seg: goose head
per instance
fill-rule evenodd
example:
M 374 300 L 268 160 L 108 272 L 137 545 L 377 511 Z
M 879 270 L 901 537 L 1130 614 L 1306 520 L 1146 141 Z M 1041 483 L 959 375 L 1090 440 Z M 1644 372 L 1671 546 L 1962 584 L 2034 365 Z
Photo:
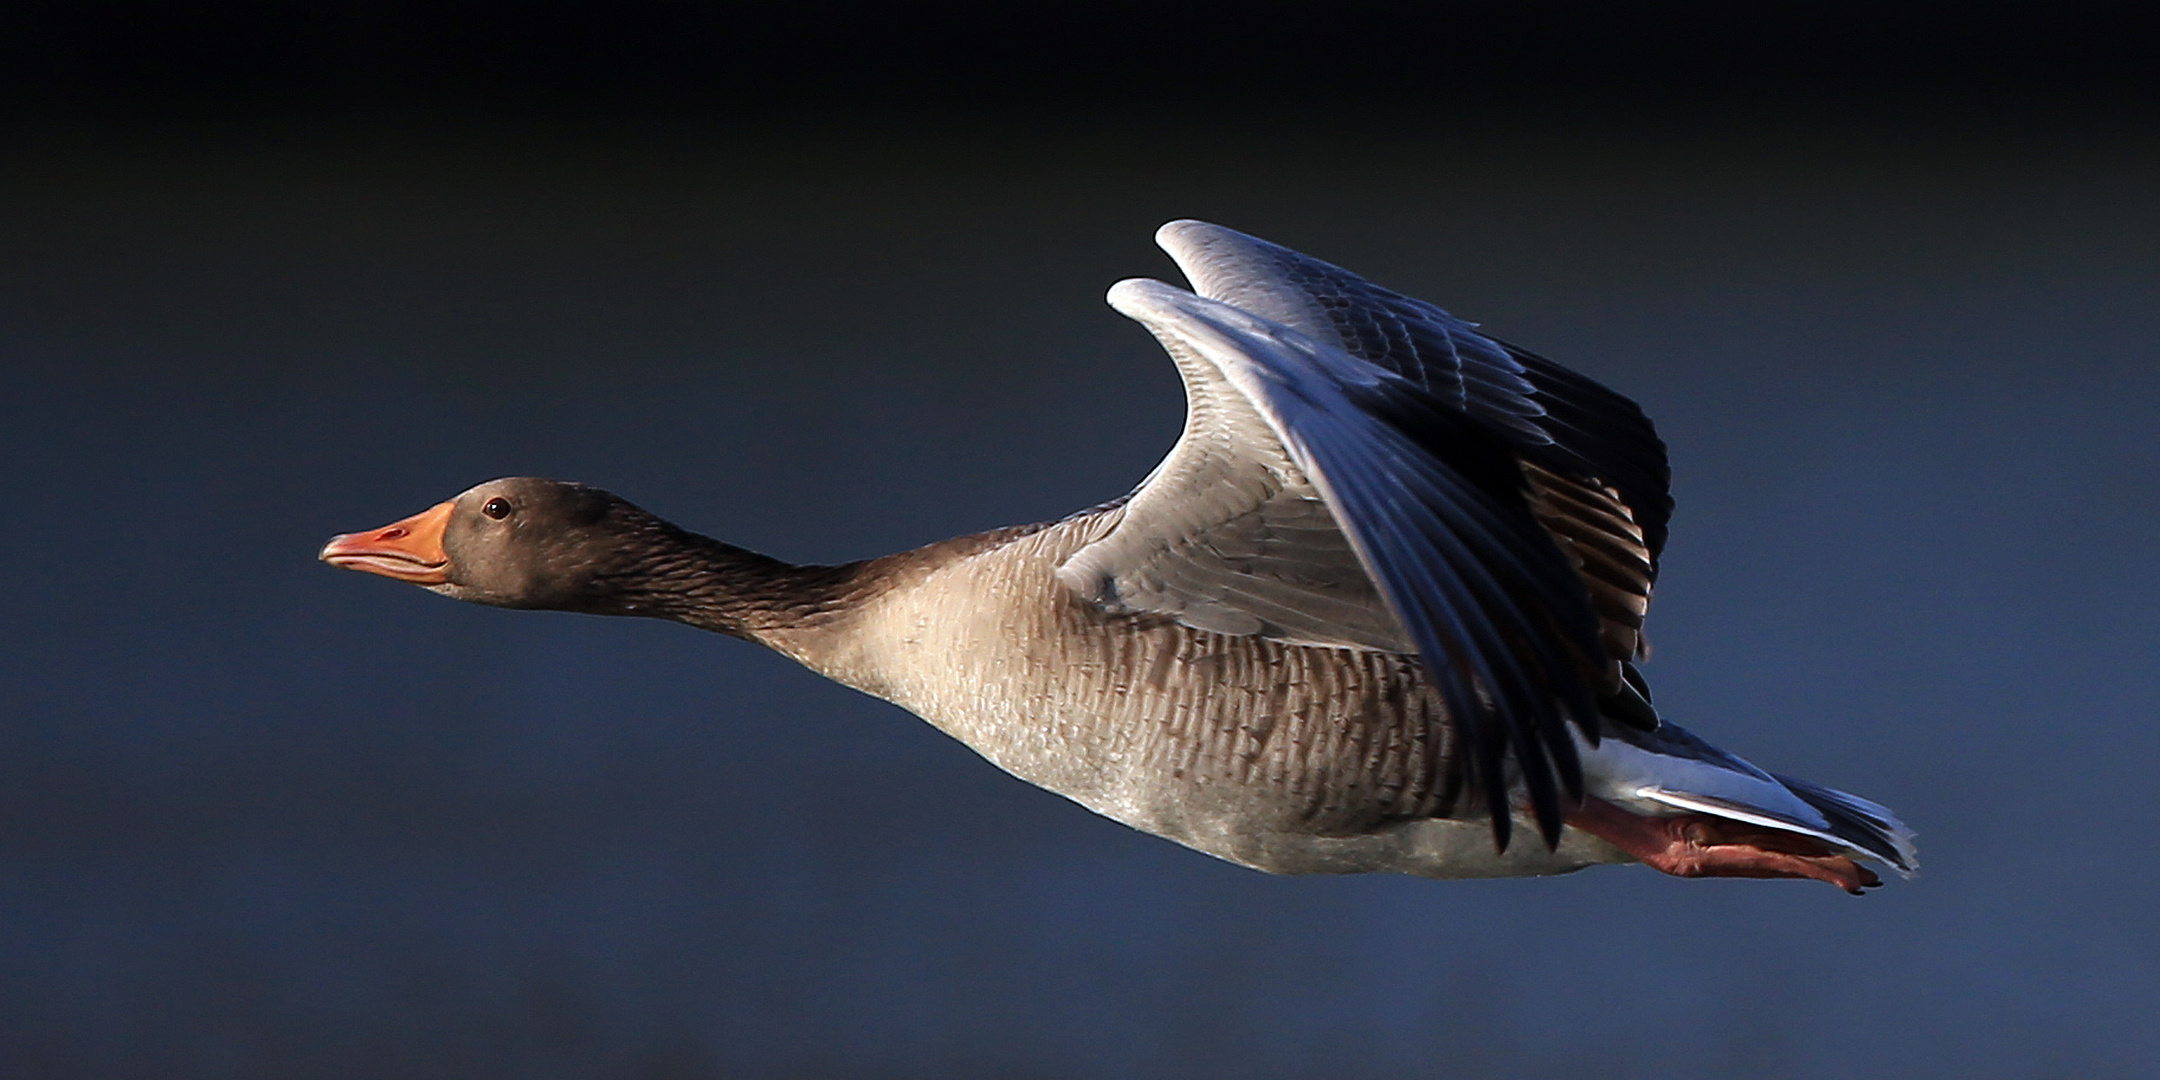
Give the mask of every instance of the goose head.
M 648 560 L 675 530 L 611 492 L 574 483 L 540 478 L 518 477 L 488 481 L 417 514 L 373 530 L 334 536 L 320 551 L 322 562 L 408 582 L 456 599 L 509 608 L 537 608 L 614 613 L 618 608 L 620 576 Z

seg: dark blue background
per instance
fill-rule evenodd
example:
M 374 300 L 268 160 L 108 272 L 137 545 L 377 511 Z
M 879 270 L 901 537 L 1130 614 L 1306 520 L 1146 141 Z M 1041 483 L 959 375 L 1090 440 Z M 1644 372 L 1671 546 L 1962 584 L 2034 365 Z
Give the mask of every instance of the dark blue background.
M 1817 94 L 1804 110 L 1601 97 L 1595 81 L 1523 110 L 1455 108 L 1444 84 L 1384 116 L 1205 108 L 1205 88 L 1093 110 L 1065 86 L 961 108 L 950 86 L 860 108 L 757 109 L 726 88 L 682 115 L 610 99 L 606 109 L 348 108 L 320 94 L 254 111 L 157 95 L 116 76 L 61 104 L 21 97 L 0 171 L 0 581 L 0 1073 L 29 1077 L 1323 1077 L 1348 1076 L 2148 1077 L 2160 1068 L 2160 932 L 2151 824 L 2159 638 L 2160 152 L 2125 101 L 2018 118 L 1967 103 L 1907 114 Z M 924 724 L 739 643 L 672 625 L 471 608 L 312 561 L 328 534 L 386 523 L 497 474 L 545 474 L 605 485 L 687 526 L 800 561 L 844 560 L 1073 510 L 1129 488 L 1175 438 L 1183 406 L 1168 360 L 1099 298 L 1118 277 L 1175 275 L 1148 235 L 1172 216 L 1200 216 L 1284 242 L 1434 301 L 1636 396 L 1671 443 L 1678 505 L 1646 668 L 1666 714 L 1762 764 L 1881 799 L 1920 830 L 1925 874 L 1855 901 L 1813 883 L 1673 880 L 1636 868 L 1506 882 L 1266 878 L 1135 833 L 1005 776 Z

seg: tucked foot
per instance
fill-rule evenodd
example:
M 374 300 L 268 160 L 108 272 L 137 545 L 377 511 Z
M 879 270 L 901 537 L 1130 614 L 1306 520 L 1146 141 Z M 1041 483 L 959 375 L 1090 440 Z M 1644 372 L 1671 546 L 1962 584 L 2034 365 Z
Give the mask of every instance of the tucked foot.
M 1882 883 L 1878 874 L 1815 838 L 1702 814 L 1683 814 L 1671 817 L 1638 815 L 1592 797 L 1567 817 L 1567 824 L 1600 837 L 1652 867 L 1682 877 L 1804 878 L 1828 882 L 1854 895 Z

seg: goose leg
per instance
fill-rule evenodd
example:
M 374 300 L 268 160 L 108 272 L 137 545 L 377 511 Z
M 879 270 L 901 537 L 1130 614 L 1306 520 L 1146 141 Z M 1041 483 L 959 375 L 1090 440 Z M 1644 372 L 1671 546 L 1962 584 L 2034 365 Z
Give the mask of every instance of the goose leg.
M 1881 883 L 1880 876 L 1817 839 L 1702 814 L 1682 814 L 1670 817 L 1637 815 L 1598 799 L 1588 798 L 1566 818 L 1567 824 L 1606 840 L 1644 863 L 1669 874 L 1686 877 L 1804 878 L 1828 882 L 1854 895 Z

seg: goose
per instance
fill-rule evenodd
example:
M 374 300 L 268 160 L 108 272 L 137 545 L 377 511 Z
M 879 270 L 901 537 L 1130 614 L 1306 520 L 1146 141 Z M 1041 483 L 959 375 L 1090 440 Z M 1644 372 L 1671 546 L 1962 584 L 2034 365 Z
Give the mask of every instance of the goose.
M 1057 521 L 1005 528 L 844 565 L 797 565 L 689 532 L 597 487 L 530 477 L 491 480 L 394 525 L 331 538 L 320 559 L 486 605 L 666 619 L 752 641 L 921 717 L 1008 772 L 1134 828 L 1247 867 L 1280 874 L 1394 872 L 1444 879 L 1567 873 L 1590 865 L 1639 862 L 1680 877 L 1812 878 L 1856 894 L 1882 882 L 1870 863 L 1908 875 L 1918 866 L 1912 831 L 1877 803 L 1757 767 L 1660 718 L 1638 666 L 1648 652 L 1642 630 L 1672 509 L 1665 446 L 1633 400 L 1439 309 L 1309 256 L 1226 228 L 1183 219 L 1156 234 L 1193 288 L 1134 278 L 1111 287 L 1107 302 L 1157 337 L 1183 378 L 1188 417 L 1170 453 L 1129 495 Z

